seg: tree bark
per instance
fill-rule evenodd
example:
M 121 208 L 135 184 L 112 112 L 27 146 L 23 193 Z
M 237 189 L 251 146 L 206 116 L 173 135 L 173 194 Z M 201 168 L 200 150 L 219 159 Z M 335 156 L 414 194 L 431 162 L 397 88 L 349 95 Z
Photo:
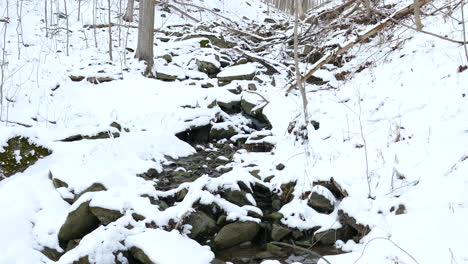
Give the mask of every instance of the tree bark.
M 126 11 L 123 17 L 123 20 L 127 22 L 133 22 L 134 5 L 134 1 L 136 0 L 128 0 L 127 5 Z
M 422 21 L 421 23 L 421 18 L 420 7 L 419 0 L 414 0 L 414 10 L 415 22 L 416 28 L 418 31 L 422 30 L 423 26 Z
M 135 56 L 137 59 L 146 61 L 147 65 L 145 75 L 149 74 L 153 65 L 153 54 L 154 34 L 153 30 L 154 26 L 155 8 L 155 0 L 140 0 L 139 20 L 138 33 L 138 42 L 136 51 Z

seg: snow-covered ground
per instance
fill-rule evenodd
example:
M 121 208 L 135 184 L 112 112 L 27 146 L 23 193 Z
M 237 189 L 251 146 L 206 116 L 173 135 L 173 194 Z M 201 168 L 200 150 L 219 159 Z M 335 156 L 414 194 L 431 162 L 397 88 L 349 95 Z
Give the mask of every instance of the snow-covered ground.
M 133 54 L 124 48 L 136 48 L 136 29 L 113 27 L 114 59 L 109 65 L 107 28 L 98 29 L 96 40 L 92 29 L 83 29 L 83 24 L 92 24 L 92 1 L 82 1 L 81 18 L 77 23 L 78 1 L 67 1 L 71 29 L 69 56 L 66 55 L 66 35 L 64 30 L 45 33 L 43 1 L 22 1 L 22 35 L 18 37 L 17 4 L 6 0 L 0 3 L 1 17 L 10 17 L 10 24 L 0 22 L 1 34 L 7 27 L 6 40 L 1 46 L 6 52 L 1 119 L 26 124 L 29 128 L 5 122 L 0 123 L 0 147 L 13 136 L 26 136 L 53 151 L 52 155 L 40 160 L 25 171 L 0 181 L 0 263 L 54 263 L 39 251 L 44 247 L 60 250 L 57 235 L 69 212 L 81 203 L 70 205 L 62 199 L 81 192 L 95 182 L 102 183 L 108 191 L 84 194 L 79 200 L 125 212 L 125 216 L 110 225 L 100 227 L 84 238 L 79 247 L 66 253 L 58 263 L 70 263 L 88 253 L 96 263 L 113 263 L 113 252 L 125 246 L 142 245 L 167 253 L 149 256 L 158 263 L 209 263 L 214 256 L 207 246 L 200 245 L 183 234 L 138 226 L 130 216 L 135 211 L 163 226 L 171 219 L 182 219 L 197 199 L 210 203 L 216 200 L 229 213 L 227 218 L 257 221 L 247 212 L 258 208 L 231 206 L 207 191 L 222 185 L 236 188 L 236 181 L 254 182 L 259 180 L 250 175 L 244 165 L 257 164 L 262 179 L 275 174 L 268 186 L 276 190 L 284 183 L 296 181 L 295 199 L 279 211 L 285 215 L 282 224 L 302 229 L 321 225 L 323 230 L 340 227 L 334 221 L 338 208 L 350 214 L 359 222 L 371 226 L 371 232 L 358 243 L 351 241 L 337 242 L 337 246 L 350 253 L 325 257 L 332 263 L 468 263 L 468 191 L 468 70 L 460 72 L 458 67 L 468 65 L 463 46 L 401 27 L 392 31 L 402 42 L 384 46 L 379 38 L 353 49 L 354 59 L 341 70 L 353 71 L 368 60 L 373 64 L 346 81 L 339 81 L 325 69 L 316 74 L 337 89 L 315 91 L 316 86 L 308 85 L 309 111 L 312 120 L 320 121 L 320 129 L 309 128 L 308 145 L 301 145 L 287 132 L 289 123 L 299 115 L 302 108 L 298 91 L 286 97 L 285 92 L 289 80 L 283 72 L 275 77 L 276 87 L 266 82 L 256 90 L 270 101 L 263 110 L 272 125 L 272 135 L 268 140 L 276 145 L 273 154 L 242 152 L 236 154 L 234 169 L 219 178 L 201 177 L 192 183 L 184 201 L 162 213 L 141 195 L 162 195 L 150 182 L 134 176 L 151 168 L 161 169 L 168 156 L 175 158 L 191 155 L 196 149 L 174 136 L 192 125 L 205 123 L 216 118 L 220 109 L 207 107 L 215 100 L 235 101 L 241 98 L 222 87 L 206 89 L 186 81 L 167 82 L 145 78 L 140 74 L 145 65 L 133 59 Z M 350 194 L 336 205 L 336 210 L 330 215 L 319 214 L 300 199 L 301 194 L 313 188 L 312 182 L 332 178 Z M 244 27 L 256 20 L 260 24 L 267 16 L 265 6 L 257 1 L 237 1 L 199 0 L 191 3 L 219 9 L 222 15 Z M 203 79 L 208 77 L 192 71 L 191 58 L 207 55 L 196 48 L 197 38 L 173 43 L 156 40 L 155 57 L 171 51 L 178 54 L 174 62 L 187 67 L 168 68 L 168 72 L 189 76 L 195 74 Z M 425 30 L 459 40 L 463 39 L 461 26 L 438 14 L 424 17 Z M 117 122 L 130 132 L 121 132 L 119 138 L 64 142 L 60 140 L 76 134 L 91 135 L 107 130 L 112 122 Z M 194 21 L 173 12 L 162 17 L 158 10 L 155 28 L 167 29 Z M 109 76 L 118 80 L 97 85 L 85 81 L 71 82 L 69 75 Z M 196 12 L 184 9 L 200 20 L 211 22 L 221 18 L 208 12 Z M 49 173 L 70 185 L 57 191 L 49 178 Z M 252 70 L 252 64 L 239 68 L 226 69 L 219 75 Z M 113 23 L 122 23 L 117 16 L 120 3 L 113 1 Z M 108 23 L 105 10 L 99 10 L 96 24 Z M 404 204 L 407 212 L 397 215 L 389 209 Z M 53 10 L 63 10 L 63 2 L 54 0 Z M 274 170 L 279 162 L 285 165 L 284 171 Z M 270 60 L 281 52 L 272 48 Z M 59 19 L 59 27 L 65 27 L 65 19 Z M 445 1 L 435 1 L 433 5 L 442 6 Z M 136 225 L 131 231 L 124 227 L 129 224 Z M 96 1 L 104 9 L 106 1 Z M 189 261 L 177 257 L 185 254 Z

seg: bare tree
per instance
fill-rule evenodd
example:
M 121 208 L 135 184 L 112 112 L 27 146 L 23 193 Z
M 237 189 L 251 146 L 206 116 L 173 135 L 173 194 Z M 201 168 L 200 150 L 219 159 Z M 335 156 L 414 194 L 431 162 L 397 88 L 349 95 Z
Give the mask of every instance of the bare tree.
M 69 28 L 69 17 L 67 8 L 67 4 L 66 0 L 64 0 L 64 8 L 66 20 L 66 55 L 69 56 L 69 33 L 70 35 Z
M 147 65 L 144 75 L 150 75 L 153 64 L 153 55 L 154 33 L 154 27 L 155 5 L 155 0 L 140 0 L 139 18 L 138 33 L 138 42 L 136 51 L 135 56 L 137 59 L 146 61 Z
M 123 17 L 123 20 L 127 22 L 133 22 L 134 5 L 134 1 L 136 0 L 128 0 L 127 4 L 127 8 L 125 13 Z
M 300 90 L 302 98 L 303 104 L 303 111 L 305 122 L 306 127 L 309 119 L 308 116 L 307 108 L 308 102 L 306 95 L 305 88 L 302 82 L 302 77 L 300 71 L 299 65 L 298 50 L 298 34 L 299 14 L 300 8 L 301 10 L 299 3 L 300 0 L 295 0 L 296 7 L 295 10 L 294 36 L 294 57 L 295 65 L 296 79 L 296 83 Z
M 421 21 L 420 6 L 419 0 L 414 0 L 414 11 L 415 21 L 416 29 L 419 31 L 421 31 L 423 27 L 423 25 Z
M 109 41 L 109 55 L 110 61 L 113 61 L 112 52 L 112 33 L 111 26 L 108 27 Z M 109 25 L 111 25 L 112 24 L 111 19 L 111 4 L 110 0 L 108 0 L 108 17 Z

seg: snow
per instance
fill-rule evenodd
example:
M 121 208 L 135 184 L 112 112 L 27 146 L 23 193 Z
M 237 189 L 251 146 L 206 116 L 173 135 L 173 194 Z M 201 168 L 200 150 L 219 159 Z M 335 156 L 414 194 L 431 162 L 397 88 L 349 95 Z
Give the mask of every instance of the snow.
M 174 230 L 170 232 L 158 229 L 155 230 L 148 230 L 140 234 L 127 237 L 125 244 L 129 247 L 136 247 L 144 251 L 149 258 L 149 259 L 155 263 L 165 264 L 180 263 L 187 263 L 202 264 L 209 263 L 214 257 L 214 255 L 207 246 L 202 246 L 195 241 L 181 235 L 178 231 Z
M 53 154 L 39 161 L 25 171 L 0 181 L 0 263 L 54 263 L 39 252 L 45 247 L 60 250 L 57 234 L 68 213 L 87 200 L 91 205 L 120 211 L 124 216 L 115 222 L 98 228 L 83 238 L 79 246 L 63 255 L 57 263 L 70 263 L 85 255 L 97 263 L 111 263 L 115 253 L 134 245 L 142 247 L 156 263 L 209 263 L 214 256 L 210 250 L 174 230 L 147 229 L 144 224 L 152 222 L 163 228 L 172 220 L 179 221 L 192 211 L 194 203 L 208 204 L 215 203 L 227 212 L 227 220 L 260 221 L 248 215 L 248 210 L 261 214 L 251 194 L 246 195 L 253 205 L 240 207 L 212 193 L 222 188 L 240 190 L 239 181 L 247 185 L 261 184 L 279 193 L 281 184 L 297 182 L 292 201 L 281 208 L 282 223 L 302 230 L 317 227 L 323 230 L 341 228 L 336 219 L 338 209 L 355 217 L 358 223 L 369 225 L 372 231 L 359 242 L 338 241 L 337 246 L 350 253 L 326 257 L 332 263 L 414 263 L 413 257 L 420 263 L 467 263 L 468 173 L 467 147 L 468 143 L 468 70 L 458 73 L 458 67 L 467 64 L 462 46 L 398 27 L 391 32 L 403 41 L 399 46 L 385 46 L 377 39 L 350 50 L 356 57 L 342 68 L 324 67 L 315 74 L 337 89 L 318 91 L 316 85 L 307 85 L 311 119 L 321 122 L 319 131 L 309 127 L 308 145 L 301 145 L 287 131 L 290 120 L 300 120 L 301 98 L 295 90 L 286 98 L 284 90 L 290 80 L 286 72 L 273 76 L 277 86 L 270 85 L 272 78 L 261 73 L 259 64 L 251 63 L 225 68 L 217 77 L 225 77 L 256 73 L 266 82 L 255 91 L 269 99 L 262 111 L 272 123 L 272 130 L 256 132 L 251 136 L 267 136 L 261 140 L 276 144 L 273 153 L 253 153 L 238 151 L 233 158 L 232 170 L 215 179 L 205 175 L 172 191 L 159 191 L 157 181 L 148 181 L 134 176 L 155 167 L 159 172 L 168 159 L 187 156 L 196 152 L 193 147 L 177 138 L 174 134 L 197 126 L 206 125 L 221 117 L 229 120 L 214 127 L 226 127 L 231 123 L 245 132 L 250 121 L 241 115 L 224 116 L 219 107 L 207 108 L 214 101 L 227 103 L 244 99 L 257 103 L 264 103 L 260 96 L 251 93 L 233 94 L 224 87 L 201 88 L 199 83 L 188 85 L 193 80 L 168 82 L 141 77 L 144 64 L 133 59 L 133 54 L 121 46 L 114 51 L 114 61 L 109 63 L 107 51 L 107 32 L 98 32 L 95 48 L 92 30 L 83 30 L 82 24 L 92 23 L 91 6 L 82 1 L 82 21 L 72 24 L 70 56 L 65 55 L 65 33 L 46 38 L 43 21 L 43 3 L 23 1 L 24 42 L 18 59 L 15 12 L 10 9 L 10 24 L 0 24 L 1 31 L 7 25 L 8 68 L 5 74 L 4 95 L 10 100 L 4 104 L 1 118 L 33 126 L 29 128 L 0 122 L 0 152 L 10 137 L 23 136 L 52 150 Z M 177 75 L 179 79 L 208 79 L 207 75 L 198 71 L 193 59 L 215 50 L 200 51 L 199 42 L 202 37 L 175 42 L 156 41 L 155 57 L 167 54 L 177 55 L 172 63 L 156 60 L 155 70 Z M 242 25 L 261 22 L 266 16 L 259 1 L 209 1 L 193 0 L 194 4 L 220 9 L 225 16 Z M 299 197 L 308 191 L 316 191 L 331 198 L 329 193 L 312 182 L 332 178 L 350 194 L 336 203 L 337 209 L 329 215 L 318 213 Z M 424 18 L 425 30 L 460 40 L 460 25 L 445 22 L 441 14 Z M 94 135 L 103 131 L 118 132 L 108 125 L 115 121 L 130 132 L 122 130 L 118 138 L 64 142 L 59 141 L 73 135 Z M 174 194 L 184 188 L 189 189 L 185 200 L 164 211 L 150 202 L 149 197 L 156 199 Z M 174 13 L 156 21 L 156 29 L 193 22 Z M 115 77 L 115 81 L 96 85 L 86 82 L 71 82 L 69 75 Z M 102 183 L 108 191 L 87 193 L 71 206 L 62 198 L 72 198 L 94 183 Z M 269 62 L 282 60 L 282 47 L 274 44 L 264 59 Z M 129 32 L 127 47 L 136 47 L 136 30 L 122 27 L 123 36 Z M 69 186 L 55 189 L 48 177 L 50 171 L 55 178 L 66 182 Z M 352 78 L 345 81 L 335 80 L 335 71 L 350 71 Z M 208 22 L 221 19 L 210 12 L 194 13 Z M 69 1 L 70 19 L 76 21 L 77 1 Z M 389 210 L 403 203 L 408 211 L 400 216 Z M 135 222 L 131 216 L 132 212 L 146 217 L 145 223 Z M 259 180 L 249 174 L 251 169 L 260 169 Z M 356 73 L 359 66 L 370 60 L 372 65 Z M 279 162 L 285 165 L 284 171 L 274 169 Z M 107 23 L 101 11 L 97 22 Z M 274 174 L 269 184 L 260 180 Z M 234 88 L 245 83 L 240 81 L 230 84 Z M 315 65 L 301 65 L 304 72 Z M 5 10 L 5 1 L 1 1 L 0 9 Z M 374 197 L 369 200 L 368 187 Z M 265 264 L 279 263 L 268 259 Z M 337 38 L 331 44 L 346 40 Z M 124 227 L 129 224 L 135 227 L 131 230 Z

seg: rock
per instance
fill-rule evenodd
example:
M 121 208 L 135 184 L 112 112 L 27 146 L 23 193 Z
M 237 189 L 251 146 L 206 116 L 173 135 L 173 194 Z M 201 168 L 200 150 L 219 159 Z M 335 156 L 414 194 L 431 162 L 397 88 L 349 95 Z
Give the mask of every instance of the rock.
M 279 163 L 276 167 L 276 169 L 281 171 L 282 170 L 285 168 L 285 165 L 281 163 Z
M 313 182 L 313 186 L 319 185 L 323 186 L 332 192 L 335 197 L 340 200 L 348 196 L 348 195 L 347 191 L 343 188 L 335 181 L 333 177 L 328 181 L 321 181 Z
M 205 243 L 208 237 L 216 232 L 216 222 L 209 216 L 205 213 L 201 211 L 197 211 L 191 214 L 190 214 L 188 218 L 183 222 L 192 226 L 191 233 L 190 231 L 189 237 L 196 240 L 201 243 Z
M 282 206 L 281 203 L 281 201 L 277 199 L 274 199 L 272 202 L 272 209 L 276 210 L 280 210 Z
M 80 135 L 82 134 L 73 135 L 59 141 L 66 142 L 71 142 L 83 140 L 92 140 L 101 139 L 116 138 L 120 137 L 120 133 L 118 132 L 113 132 L 109 130 L 110 131 L 102 131 L 97 133 L 93 135 Z
M 156 71 L 156 78 L 160 80 L 167 81 L 183 80 L 186 79 L 186 75 L 184 70 L 178 66 L 172 65 L 164 66 L 166 65 L 157 65 L 156 67 L 155 65 Z
M 254 83 L 249 83 L 247 89 L 248 87 L 248 90 L 252 91 L 256 91 L 257 89 L 256 84 Z
M 172 61 L 172 56 L 170 54 L 166 54 L 160 57 L 163 58 L 167 63 L 171 63 Z
M 209 82 L 208 82 L 200 85 L 202 86 L 200 87 L 205 88 L 211 88 L 215 86 L 211 83 Z
M 52 153 L 49 149 L 31 142 L 30 138 L 18 136 L 8 139 L 5 146 L 2 142 L 1 144 L 2 148 L 0 148 L 0 181 L 4 178 L 11 176 L 14 174 L 25 171 L 28 168 L 34 164 L 40 159 L 49 155 Z
M 271 125 L 269 120 L 266 115 L 263 114 L 263 110 L 265 106 L 265 104 L 263 103 L 259 103 L 258 98 L 254 98 L 250 96 L 242 96 L 241 103 L 241 108 L 244 113 L 259 120 L 262 124 L 262 128 L 271 128 Z
M 241 101 L 239 100 L 233 100 L 231 101 L 224 102 L 222 101 L 217 101 L 217 102 L 219 106 L 224 112 L 232 114 L 233 113 L 240 113 L 241 111 Z
M 210 138 L 218 140 L 221 139 L 230 139 L 230 138 L 238 133 L 236 129 L 232 123 L 224 122 L 222 123 L 217 123 L 213 125 L 210 131 Z
M 208 55 L 206 56 L 197 58 L 196 61 L 197 67 L 198 65 L 198 70 L 205 73 L 209 76 L 214 76 L 221 71 L 220 70 L 221 65 L 214 55 Z
M 314 242 L 317 242 L 325 246 L 333 246 L 337 240 L 342 240 L 347 241 L 349 238 L 345 229 L 337 229 L 339 230 L 333 229 L 329 229 L 331 230 L 322 231 L 324 232 L 315 233 L 313 237 Z
M 278 246 L 271 243 L 267 243 L 266 246 L 267 251 L 268 251 L 274 254 L 281 254 L 282 252 L 282 248 Z
M 348 238 L 349 239 L 353 238 L 352 239 L 356 242 L 360 241 L 359 240 L 370 232 L 370 228 L 368 225 L 358 224 L 355 218 L 352 217 L 346 213 L 342 210 L 338 210 L 338 219 L 341 225 L 345 227 L 348 226 L 355 232 L 351 232 L 351 233 L 355 233 L 353 236 Z
M 119 123 L 115 122 L 112 122 L 110 125 L 110 127 L 116 128 L 120 133 L 122 129 L 122 127 Z
M 226 215 L 222 215 L 220 216 L 219 216 L 216 222 L 217 225 L 219 226 L 223 226 L 226 222 L 227 217 Z
M 67 242 L 73 239 L 79 239 L 83 237 L 95 229 L 99 226 L 99 220 L 91 211 L 89 206 L 90 200 L 79 205 L 75 210 L 70 212 L 67 217 L 65 222 L 60 229 L 58 235 L 59 240 L 62 244 Z
M 92 213 L 96 216 L 103 225 L 107 225 L 112 222 L 116 221 L 118 219 L 124 215 L 119 211 L 100 207 L 92 207 L 91 205 L 90 209 Z
M 236 222 L 227 225 L 223 227 L 215 237 L 213 243 L 213 247 L 217 250 L 228 248 L 235 246 L 244 242 L 251 241 L 255 237 L 258 232 L 260 228 L 258 223 L 252 222 Z
M 93 183 L 92 185 L 87 188 L 83 191 L 78 194 L 78 195 L 74 197 L 73 201 L 77 201 L 83 194 L 90 192 L 105 191 L 107 190 L 105 186 L 103 184 L 99 183 Z
M 58 259 L 64 254 L 63 250 L 62 253 L 55 249 L 47 247 L 44 247 L 41 251 L 42 255 L 43 254 L 51 260 L 56 261 L 60 260 Z
M 267 259 L 271 259 L 275 257 L 275 255 L 271 252 L 267 251 L 264 251 L 260 252 L 254 255 L 253 259 L 261 259 L 259 260 Z
M 237 45 L 235 44 L 237 43 L 231 43 L 233 42 L 226 41 L 222 35 L 208 34 L 192 34 L 184 37 L 182 40 L 192 39 L 195 38 L 204 38 L 209 40 L 211 44 L 220 48 L 231 48 Z M 201 41 L 200 44 L 201 45 L 202 45 Z
M 218 80 L 220 83 L 224 84 L 229 83 L 234 80 L 251 80 L 255 77 L 257 69 L 254 63 L 248 63 L 247 64 L 234 66 L 225 68 L 224 70 L 217 74 Z
M 334 205 L 336 202 L 336 200 L 332 193 L 326 188 L 322 186 L 318 185 L 313 187 L 312 192 L 308 201 L 308 205 L 317 211 L 317 212 L 330 214 L 334 209 Z
M 252 205 L 246 197 L 246 192 L 238 190 L 233 190 L 227 189 L 223 191 L 222 196 L 226 200 L 239 206 L 250 205 Z
M 264 23 L 271 23 L 276 24 L 276 21 L 274 19 L 270 18 L 265 18 L 264 21 Z
M 271 239 L 274 241 L 279 241 L 292 232 L 291 231 L 288 228 L 281 226 L 277 224 L 273 224 L 272 227 L 271 235 Z
M 155 264 L 150 259 L 145 253 L 144 251 L 139 248 L 134 246 L 134 247 L 131 248 L 130 251 L 133 257 L 139 261 L 144 264 Z
M 269 213 L 268 218 L 269 218 L 273 220 L 281 220 L 284 216 L 282 213 L 278 212 L 274 212 L 270 214 Z

